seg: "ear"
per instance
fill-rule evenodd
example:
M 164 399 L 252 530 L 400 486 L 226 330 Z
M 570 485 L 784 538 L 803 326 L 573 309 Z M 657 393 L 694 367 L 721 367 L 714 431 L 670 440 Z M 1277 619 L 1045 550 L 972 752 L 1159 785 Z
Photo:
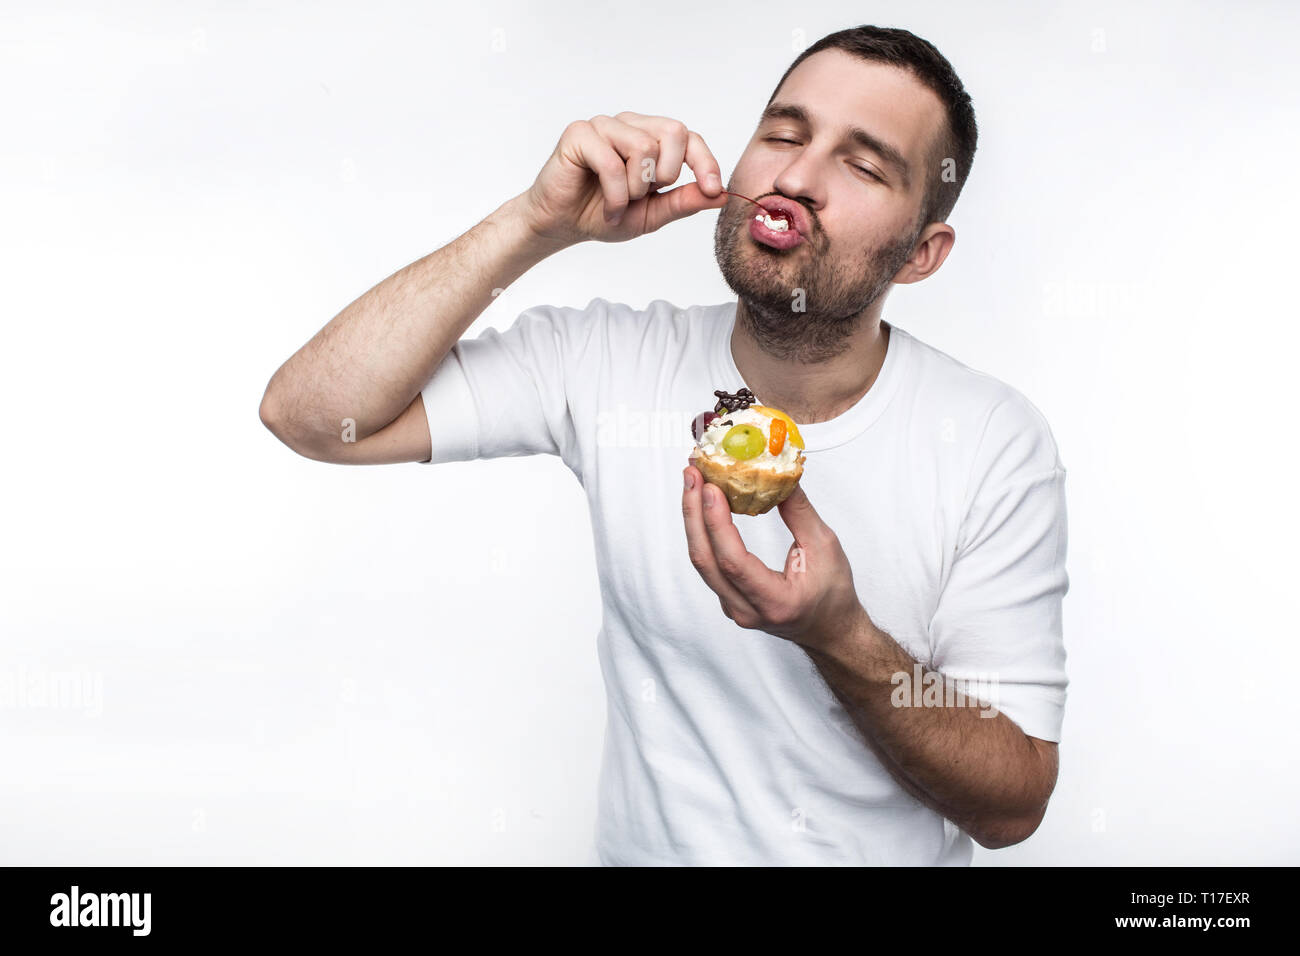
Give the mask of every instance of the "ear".
M 912 254 L 904 265 L 893 278 L 893 282 L 899 284 L 908 284 L 923 280 L 937 271 L 944 261 L 955 242 L 955 230 L 946 223 L 935 222 L 926 226 L 919 235 Z

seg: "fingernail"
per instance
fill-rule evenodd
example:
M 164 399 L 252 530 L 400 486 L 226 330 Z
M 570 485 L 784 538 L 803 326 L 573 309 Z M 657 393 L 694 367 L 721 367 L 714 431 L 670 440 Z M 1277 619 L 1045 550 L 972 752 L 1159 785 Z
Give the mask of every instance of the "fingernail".
M 687 491 L 693 488 L 693 477 L 689 472 L 689 470 L 684 470 L 684 486 Z
M 706 487 L 702 492 L 704 507 L 709 508 L 713 507 L 713 494 L 707 491 Z
M 712 189 L 721 189 L 721 184 L 720 177 L 716 174 L 708 174 L 705 178 L 705 184 Z

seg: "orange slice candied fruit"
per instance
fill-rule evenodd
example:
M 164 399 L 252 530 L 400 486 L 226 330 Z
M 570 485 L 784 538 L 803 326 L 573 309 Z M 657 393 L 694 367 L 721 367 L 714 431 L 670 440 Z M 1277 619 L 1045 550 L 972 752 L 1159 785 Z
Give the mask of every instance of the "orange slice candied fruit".
M 758 412 L 765 414 L 774 419 L 774 426 L 776 421 L 780 421 L 785 424 L 789 439 L 800 450 L 804 449 L 804 442 L 798 430 L 797 424 L 786 413 L 771 407 L 759 405 L 753 405 L 749 407 Z
M 784 420 L 773 417 L 770 428 L 769 451 L 773 457 L 778 456 L 784 446 L 786 439 L 787 426 Z

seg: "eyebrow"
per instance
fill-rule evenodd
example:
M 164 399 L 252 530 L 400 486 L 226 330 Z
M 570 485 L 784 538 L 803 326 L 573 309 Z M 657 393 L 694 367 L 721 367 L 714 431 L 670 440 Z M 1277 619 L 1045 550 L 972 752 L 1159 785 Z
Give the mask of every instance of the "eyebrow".
M 846 131 L 846 138 L 860 146 L 876 153 L 899 172 L 905 189 L 910 188 L 910 167 L 900 150 L 866 130 L 856 126 L 850 126 Z M 777 102 L 770 103 L 764 110 L 759 123 L 780 119 L 789 119 L 809 127 L 813 126 L 808 112 L 801 106 L 791 103 Z

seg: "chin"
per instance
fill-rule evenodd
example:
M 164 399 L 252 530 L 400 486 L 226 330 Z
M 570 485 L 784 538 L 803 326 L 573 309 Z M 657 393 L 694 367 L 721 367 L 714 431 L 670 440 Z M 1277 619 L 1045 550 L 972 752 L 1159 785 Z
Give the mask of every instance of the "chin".
M 792 290 L 801 286 L 800 282 L 779 276 L 762 264 L 747 258 L 743 260 L 719 261 L 719 268 L 729 288 L 753 307 L 774 312 L 791 312 Z

